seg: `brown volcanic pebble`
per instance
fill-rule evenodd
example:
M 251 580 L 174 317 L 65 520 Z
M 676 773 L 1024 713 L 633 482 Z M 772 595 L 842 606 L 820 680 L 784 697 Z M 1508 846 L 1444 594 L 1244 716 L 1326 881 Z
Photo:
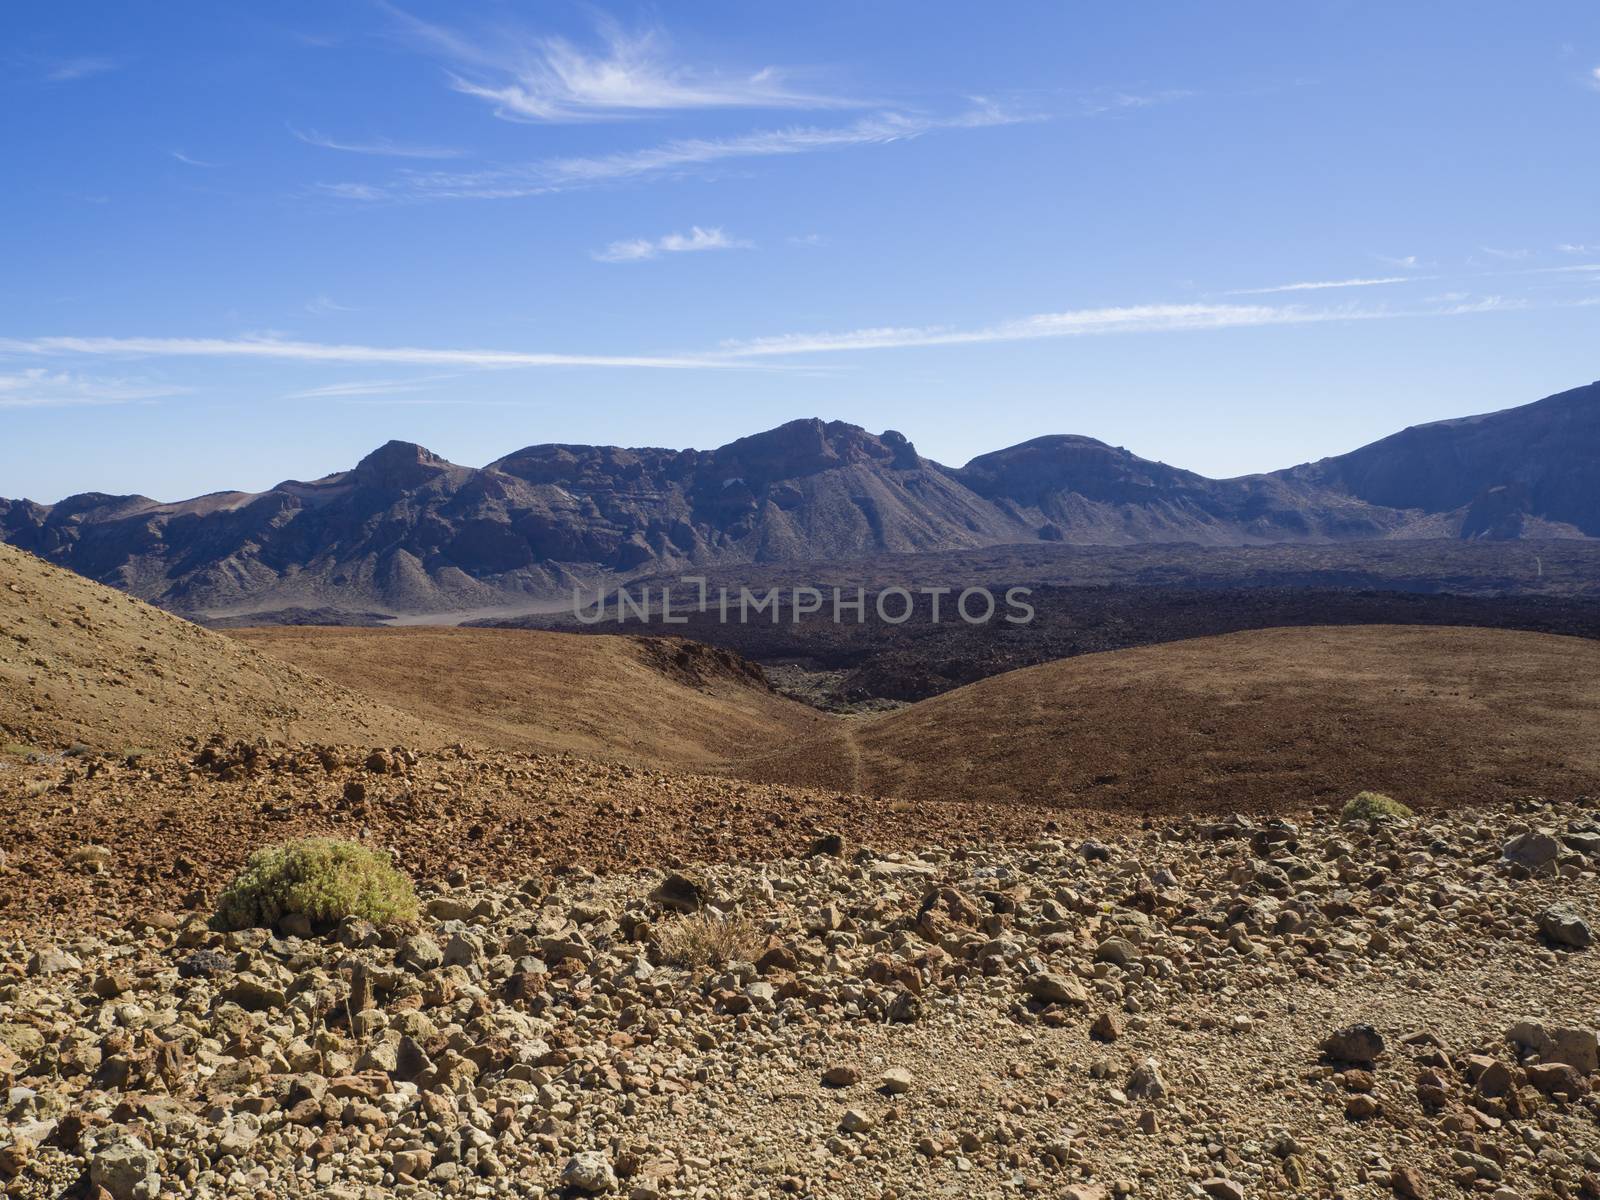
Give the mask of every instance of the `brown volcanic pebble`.
M 1377 1116 L 1381 1110 L 1379 1103 L 1370 1096 L 1362 1093 L 1356 1093 L 1347 1097 L 1345 1108 L 1345 1116 L 1352 1120 L 1366 1120 Z
M 1117 1040 L 1122 1035 L 1122 1023 L 1115 1013 L 1107 1012 L 1100 1015 L 1090 1027 L 1090 1037 L 1098 1041 L 1110 1043 Z

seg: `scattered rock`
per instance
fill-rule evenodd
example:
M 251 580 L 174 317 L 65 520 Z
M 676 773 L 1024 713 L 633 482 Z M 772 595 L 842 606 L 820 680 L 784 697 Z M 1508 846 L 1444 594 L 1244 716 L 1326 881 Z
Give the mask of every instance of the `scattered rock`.
M 1511 839 L 1503 846 L 1503 857 L 1509 862 L 1535 871 L 1551 863 L 1560 855 L 1561 845 L 1547 830 L 1532 829 Z
M 868 1132 L 876 1126 L 876 1122 L 871 1116 L 860 1110 L 852 1108 L 846 1110 L 840 1121 L 840 1126 L 845 1132 L 854 1134 Z
M 1077 980 L 1051 972 L 1041 971 L 1028 976 L 1023 982 L 1022 989 L 1026 995 L 1042 1003 L 1049 1004 L 1080 1005 L 1088 1002 L 1087 992 Z
M 704 885 L 682 873 L 673 872 L 666 877 L 650 894 L 651 901 L 670 910 L 685 914 L 697 912 L 705 905 L 706 895 Z
M 914 1077 L 910 1071 L 902 1067 L 892 1067 L 881 1073 L 879 1086 L 881 1091 L 890 1095 L 900 1095 L 910 1092 L 914 1084 Z
M 601 1151 L 586 1151 L 574 1155 L 567 1161 L 561 1172 L 561 1181 L 563 1185 L 585 1195 L 599 1195 L 615 1191 L 617 1187 L 617 1180 L 612 1164 Z
M 1166 1095 L 1168 1090 L 1157 1061 L 1151 1057 L 1133 1070 L 1124 1086 L 1123 1090 L 1130 1099 L 1141 1101 L 1157 1100 Z
M 1580 950 L 1589 948 L 1593 942 L 1593 933 L 1587 921 L 1571 904 L 1563 902 L 1551 905 L 1541 912 L 1538 919 L 1540 931 L 1552 944 L 1569 949 Z
M 1320 1047 L 1323 1054 L 1329 1061 L 1369 1066 L 1385 1052 L 1385 1043 L 1381 1034 L 1371 1024 L 1356 1024 L 1338 1030 L 1324 1039 Z
M 1431 1200 L 1431 1191 L 1422 1173 L 1413 1166 L 1406 1165 L 1395 1168 L 1391 1173 L 1391 1190 L 1404 1200 Z
M 1122 1034 L 1122 1023 L 1119 1017 L 1113 1012 L 1105 1012 L 1100 1015 L 1091 1026 L 1089 1033 L 1091 1038 L 1098 1041 L 1109 1043 L 1118 1040 Z
M 89 1173 L 91 1186 L 105 1189 L 115 1200 L 157 1200 L 161 1189 L 161 1177 L 158 1170 L 159 1157 L 153 1150 L 132 1141 L 113 1141 L 96 1149 L 90 1160 Z

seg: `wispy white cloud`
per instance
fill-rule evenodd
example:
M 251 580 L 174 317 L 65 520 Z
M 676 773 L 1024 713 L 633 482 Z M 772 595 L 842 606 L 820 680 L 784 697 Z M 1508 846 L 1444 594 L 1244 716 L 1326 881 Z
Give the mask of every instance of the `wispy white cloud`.
M 940 326 L 878 327 L 835 333 L 805 333 L 723 342 L 716 353 L 732 358 L 760 357 L 1021 341 L 1117 334 L 1163 333 L 1463 315 L 1526 308 L 1522 300 L 1489 295 L 1474 300 L 1458 296 L 1447 303 L 1400 309 L 1346 306 L 1330 308 L 1311 308 L 1294 305 L 1162 304 L 1082 309 L 1040 314 L 975 328 Z
M 174 149 L 169 152 L 172 158 L 188 166 L 199 168 L 211 168 L 216 166 L 217 164 L 192 157 L 180 150 Z
M 344 382 L 314 387 L 289 393 L 282 398 L 291 400 L 310 399 L 337 399 L 378 396 L 416 392 L 439 380 L 456 377 L 452 376 L 428 376 L 405 379 L 387 379 Z
M 1417 255 L 1410 255 L 1399 257 L 1394 257 L 1382 255 L 1372 255 L 1375 259 L 1392 267 L 1404 269 L 1415 269 L 1421 265 Z
M 392 200 L 501 199 L 533 196 L 660 175 L 728 160 L 793 155 L 906 141 L 937 131 L 985 128 L 1036 119 L 1008 112 L 991 103 L 983 102 L 950 117 L 883 113 L 834 127 L 801 126 L 752 132 L 725 138 L 677 139 L 652 147 L 606 155 L 541 160 L 521 165 L 474 172 L 408 171 L 386 184 L 340 183 L 318 185 L 318 190 L 338 198 L 367 201 Z
M 291 126 L 290 131 L 293 136 L 304 143 L 321 148 L 361 155 L 413 159 L 443 159 L 460 157 L 463 152 L 456 148 L 421 144 L 397 143 L 384 136 L 366 141 L 347 141 L 335 139 L 314 130 L 302 131 Z
M 1514 272 L 1508 272 L 1505 274 L 1557 274 L 1590 273 L 1600 272 L 1600 263 L 1589 263 L 1526 269 Z
M 47 66 L 44 77 L 47 81 L 56 83 L 73 82 L 116 70 L 122 65 L 120 60 L 111 57 L 95 56 L 81 56 L 55 61 Z
M 721 228 L 702 228 L 694 225 L 688 234 L 670 233 L 657 239 L 637 239 L 612 242 L 603 250 L 594 253 L 593 257 L 600 261 L 612 263 L 638 262 L 656 258 L 663 254 L 687 253 L 714 250 L 749 248 L 752 242 L 729 237 Z
M 1337 309 L 1323 310 L 1255 305 L 1185 304 L 1148 305 L 1083 309 L 1033 315 L 988 326 L 966 329 L 945 326 L 877 327 L 837 333 L 792 334 L 723 343 L 718 352 L 731 357 L 785 355 L 1015 341 L 1121 333 L 1169 332 L 1366 319 L 1388 314 L 1375 310 Z
M 1589 78 L 1590 86 L 1600 91 L 1600 65 L 1592 69 Z
M 1083 113 L 1091 116 L 1122 111 L 1144 109 L 1195 97 L 1199 93 L 1186 89 L 1167 89 L 1154 91 L 1120 91 L 1098 92 L 1084 98 L 1080 102 Z
M 498 117 L 521 122 L 573 122 L 645 116 L 663 112 L 723 108 L 778 108 L 817 109 L 863 106 L 857 101 L 796 87 L 785 70 L 770 66 L 738 73 L 713 71 L 673 61 L 667 39 L 659 29 L 627 30 L 608 17 L 597 20 L 597 44 L 588 50 L 560 37 L 531 35 L 502 30 L 491 40 L 480 41 L 387 5 L 404 31 L 452 64 L 451 84 L 456 91 L 489 102 Z
M 1436 314 L 1446 316 L 1521 310 L 1529 307 L 1528 301 L 1520 298 L 1492 295 L 1450 304 L 1438 310 Z
M 1433 279 L 1433 276 L 1391 276 L 1387 277 L 1361 278 L 1329 281 L 1298 282 L 1257 288 L 1237 289 L 1221 293 L 1225 295 L 1265 295 L 1269 294 L 1393 285 Z
M 1558 252 L 1573 255 L 1587 255 L 1600 254 L 1600 245 L 1577 243 L 1561 243 L 1556 248 Z
M 464 367 L 704 368 L 733 365 L 698 356 L 598 355 L 464 349 L 445 349 L 334 344 L 269 338 L 176 338 L 59 336 L 22 339 L 0 338 L 0 353 L 52 356 L 71 355 L 113 357 L 236 358 L 260 360 Z
M 1319 308 L 1291 305 L 1190 303 L 1088 308 L 1036 314 L 981 326 L 880 326 L 837 332 L 805 332 L 723 342 L 711 350 L 664 355 L 600 355 L 446 348 L 388 347 L 295 341 L 271 337 L 223 338 L 56 337 L 0 340 L 0 355 L 62 356 L 208 358 L 455 368 L 574 368 L 755 369 L 759 360 L 832 353 L 1112 335 L 1155 334 L 1480 314 L 1529 308 L 1528 302 L 1518 297 L 1464 295 L 1456 293 L 1406 308 L 1344 306 Z M 333 384 L 294 394 L 300 398 L 373 396 L 412 390 L 426 380 L 414 378 Z M 165 393 L 120 381 L 100 382 L 100 395 L 118 400 Z M 5 378 L 42 381 L 79 378 L 39 371 Z M 1580 300 L 1547 307 L 1575 307 L 1588 301 Z M 791 370 L 780 362 L 767 369 Z
M 304 303 L 304 309 L 308 314 L 320 316 L 335 313 L 352 311 L 349 307 L 338 303 L 326 295 L 320 295 Z
M 0 375 L 0 409 L 110 405 L 137 402 L 180 394 L 186 389 L 121 378 L 99 378 L 68 372 L 29 368 L 16 373 Z
M 342 200 L 369 202 L 381 202 L 395 198 L 390 191 L 380 186 L 354 182 L 316 184 L 316 190 L 321 193 Z
M 1524 261 L 1531 257 L 1531 251 L 1524 249 L 1505 249 L 1483 246 L 1481 251 L 1493 258 L 1508 262 Z

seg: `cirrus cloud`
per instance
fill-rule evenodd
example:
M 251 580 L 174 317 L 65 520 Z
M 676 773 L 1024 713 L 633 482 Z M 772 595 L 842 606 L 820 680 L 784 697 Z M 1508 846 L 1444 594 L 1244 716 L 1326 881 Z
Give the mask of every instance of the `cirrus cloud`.
M 635 239 L 612 242 L 603 250 L 594 253 L 592 257 L 602 262 L 621 263 L 645 261 L 667 254 L 689 253 L 716 250 L 750 248 L 753 244 L 746 240 L 731 238 L 720 228 L 704 228 L 694 225 L 688 234 L 670 233 L 657 239 Z

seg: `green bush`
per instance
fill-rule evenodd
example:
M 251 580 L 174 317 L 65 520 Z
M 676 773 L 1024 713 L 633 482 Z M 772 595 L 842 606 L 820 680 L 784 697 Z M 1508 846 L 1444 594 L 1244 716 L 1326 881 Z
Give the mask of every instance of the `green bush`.
M 1341 814 L 1341 822 L 1366 822 L 1383 819 L 1408 818 L 1412 816 L 1412 809 L 1384 794 L 1370 791 L 1363 791 L 1345 805 Z
M 314 929 L 329 929 L 351 915 L 381 924 L 410 921 L 418 915 L 418 902 L 410 880 L 395 868 L 387 855 L 350 842 L 324 838 L 310 838 L 257 851 L 221 895 L 213 923 L 223 931 L 275 926 L 285 915 L 302 914 Z

